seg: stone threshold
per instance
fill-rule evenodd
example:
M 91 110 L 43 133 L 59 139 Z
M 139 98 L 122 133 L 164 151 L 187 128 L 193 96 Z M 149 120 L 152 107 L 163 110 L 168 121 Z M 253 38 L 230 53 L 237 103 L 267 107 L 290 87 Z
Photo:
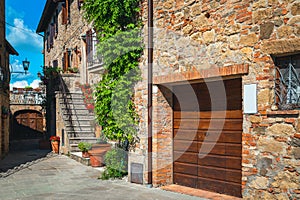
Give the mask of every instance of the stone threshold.
M 89 166 L 90 166 L 90 158 L 83 158 L 82 156 L 82 152 L 71 152 L 70 154 L 70 158 L 72 158 L 72 159 L 77 161 L 78 162 L 79 162 L 84 165 Z
M 214 200 L 240 200 L 241 198 L 231 196 L 223 194 L 216 193 L 199 189 L 192 188 L 173 184 L 169 185 L 160 187 L 161 189 L 174 192 L 180 193 L 193 196 L 209 199 Z

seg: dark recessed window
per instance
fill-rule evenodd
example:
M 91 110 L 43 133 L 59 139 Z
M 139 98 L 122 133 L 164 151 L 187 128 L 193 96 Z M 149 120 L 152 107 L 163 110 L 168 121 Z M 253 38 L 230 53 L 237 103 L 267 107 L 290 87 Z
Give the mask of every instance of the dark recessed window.
M 293 109 L 298 108 L 300 107 L 300 54 L 296 54 L 296 55 L 285 56 L 281 57 L 276 57 L 275 60 L 276 69 L 275 80 L 275 101 L 278 106 L 279 109 L 284 110 L 289 110 Z

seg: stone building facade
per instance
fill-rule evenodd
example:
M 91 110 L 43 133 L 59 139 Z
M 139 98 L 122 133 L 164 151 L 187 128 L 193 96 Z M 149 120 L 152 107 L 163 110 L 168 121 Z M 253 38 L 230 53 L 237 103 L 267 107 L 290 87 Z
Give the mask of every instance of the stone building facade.
M 88 85 L 92 87 L 99 82 L 103 71 L 101 58 L 96 55 L 96 47 L 97 41 L 95 32 L 93 29 L 92 24 L 88 24 L 83 17 L 83 12 L 81 8 L 83 1 L 81 0 L 67 0 L 59 1 L 47 0 L 38 26 L 36 31 L 39 33 L 44 32 L 44 62 L 45 70 L 52 68 L 56 68 L 60 70 L 58 78 L 46 80 L 44 76 L 42 77 L 47 84 L 47 96 L 49 103 L 47 113 L 47 130 L 51 136 L 56 134 L 62 137 L 62 132 L 67 129 L 66 123 L 63 119 L 63 111 L 61 99 L 62 100 L 67 98 L 63 95 L 70 95 L 81 92 L 80 86 L 84 85 Z M 69 148 L 64 147 L 63 152 L 68 153 Z M 64 144 L 69 144 L 66 135 Z M 71 104 L 67 106 L 75 106 Z
M 152 184 L 158 186 L 176 183 L 233 195 L 249 199 L 300 199 L 300 140 L 298 95 L 300 59 L 300 2 L 296 0 L 260 0 L 256 1 L 246 0 L 214 1 L 190 0 L 162 1 L 156 0 L 154 4 L 154 18 L 153 109 Z M 137 173 L 142 172 L 142 182 L 148 184 L 147 119 L 147 52 L 146 49 L 141 64 L 143 81 L 136 85 L 135 102 L 140 119 L 139 130 L 139 143 L 129 156 L 129 179 L 133 180 Z M 214 111 L 223 111 L 224 117 L 216 120 L 210 118 L 210 123 L 223 120 L 223 131 L 212 141 L 218 145 L 208 148 L 213 150 L 206 155 L 217 158 L 217 166 L 212 167 L 205 165 L 205 158 L 197 158 L 193 161 L 188 161 L 194 155 L 191 150 L 196 143 L 198 152 L 201 145 L 209 140 L 209 131 L 214 129 L 214 125 L 204 130 L 204 140 L 189 138 L 184 151 L 178 156 L 178 149 L 183 148 L 177 144 L 181 141 L 178 137 L 178 129 L 190 128 L 196 126 L 196 136 L 200 138 L 199 131 L 204 123 L 201 116 L 207 111 L 213 116 Z M 256 96 L 252 102 L 245 99 L 246 86 L 253 84 L 255 88 L 252 95 Z M 234 184 L 237 189 L 236 193 L 218 187 L 214 182 Z M 231 139 L 240 138 L 236 144 L 218 143 L 222 140 L 227 141 L 238 129 L 239 133 Z M 145 27 L 147 23 L 147 2 L 143 1 L 142 17 Z M 220 177 L 201 175 L 201 169 L 212 170 Z M 233 145 L 238 148 L 237 158 L 225 150 Z M 199 113 L 199 119 L 193 119 L 196 125 L 191 123 L 185 126 L 195 112 Z M 254 111 L 248 112 L 245 109 L 249 103 L 255 106 Z M 226 169 L 232 162 L 233 157 L 237 164 L 233 169 Z M 219 98 L 225 100 L 224 109 L 220 108 L 221 101 L 215 100 Z M 297 86 L 292 95 L 290 91 L 294 82 Z M 227 116 L 237 110 L 241 111 L 233 117 Z M 218 166 L 224 161 L 225 169 L 219 170 Z M 222 135 L 227 126 L 229 131 L 227 135 Z M 147 42 L 146 26 L 143 31 Z M 191 172 L 197 164 L 195 175 Z M 181 120 L 178 124 L 178 111 Z M 223 181 L 222 174 L 227 174 Z M 288 69 L 290 76 L 285 74 Z M 136 169 L 137 163 L 141 168 Z
M 82 1 L 78 0 L 74 1 L 68 0 L 54 2 L 47 0 L 40 22 L 37 29 L 37 32 L 44 32 L 45 36 L 44 41 L 44 63 L 46 67 L 57 67 L 61 69 L 63 74 L 69 79 L 70 89 L 73 90 L 77 82 L 82 84 L 87 83 L 94 84 L 99 81 L 99 77 L 97 74 L 102 70 L 101 66 L 101 62 L 96 55 L 96 36 L 94 31 L 92 25 L 87 23 L 83 18 L 83 12 L 81 8 Z
M 15 50 L 5 38 L 5 20 L 4 22 L 5 16 L 5 1 L 1 1 L 0 4 L 0 70 L 1 74 L 0 79 L 1 83 L 0 90 L 0 103 L 1 109 L 0 138 L 0 158 L 4 157 L 8 152 L 9 150 L 9 116 L 8 118 L 9 112 L 9 84 L 10 80 L 9 63 L 9 55 L 18 55 L 17 51 Z

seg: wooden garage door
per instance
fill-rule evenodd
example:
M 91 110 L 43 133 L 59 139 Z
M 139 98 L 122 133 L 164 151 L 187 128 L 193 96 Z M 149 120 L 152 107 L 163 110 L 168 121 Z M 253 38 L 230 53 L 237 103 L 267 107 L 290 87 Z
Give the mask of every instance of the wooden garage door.
M 241 197 L 241 142 L 242 138 L 241 79 L 225 80 L 224 85 L 220 82 L 201 83 L 189 85 L 174 86 L 174 122 L 173 126 L 174 138 L 174 169 L 174 183 L 177 184 L 231 195 Z M 194 90 L 194 94 L 190 93 Z M 212 95 L 214 99 L 211 99 Z

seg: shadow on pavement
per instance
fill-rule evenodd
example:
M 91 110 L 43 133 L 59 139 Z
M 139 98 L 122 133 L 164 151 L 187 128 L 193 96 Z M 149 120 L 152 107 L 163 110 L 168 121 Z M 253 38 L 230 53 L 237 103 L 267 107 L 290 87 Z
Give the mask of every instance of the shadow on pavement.
M 27 162 L 31 162 L 46 156 L 51 150 L 49 149 L 39 149 L 39 139 L 32 139 L 28 140 L 15 140 L 10 142 L 10 150 L 8 154 L 1 160 L 0 161 L 0 172 L 5 172 L 10 169 L 12 169 L 22 164 L 26 164 Z

